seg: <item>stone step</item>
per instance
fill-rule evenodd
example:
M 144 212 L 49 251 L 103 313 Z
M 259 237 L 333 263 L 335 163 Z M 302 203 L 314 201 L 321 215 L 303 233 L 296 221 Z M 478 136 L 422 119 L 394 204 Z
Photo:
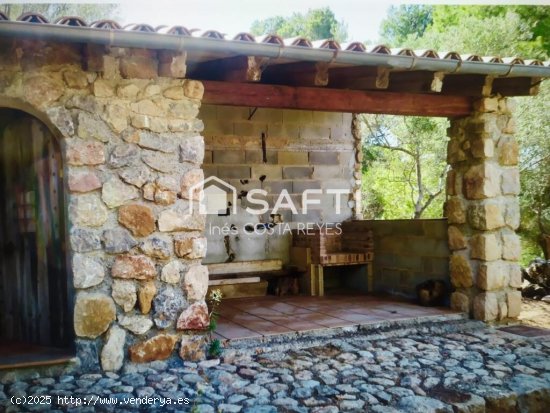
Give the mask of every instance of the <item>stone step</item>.
M 224 355 L 231 354 L 253 354 L 260 347 L 263 352 L 270 351 L 280 351 L 310 347 L 320 345 L 327 339 L 339 339 L 359 335 L 363 336 L 370 340 L 381 340 L 408 336 L 416 333 L 433 334 L 443 334 L 485 328 L 486 324 L 482 322 L 469 319 L 466 313 L 455 313 L 442 315 L 422 316 L 416 318 L 399 320 L 383 320 L 379 322 L 345 327 L 326 328 L 321 330 L 314 330 L 281 334 L 259 337 L 228 340 L 225 344 Z

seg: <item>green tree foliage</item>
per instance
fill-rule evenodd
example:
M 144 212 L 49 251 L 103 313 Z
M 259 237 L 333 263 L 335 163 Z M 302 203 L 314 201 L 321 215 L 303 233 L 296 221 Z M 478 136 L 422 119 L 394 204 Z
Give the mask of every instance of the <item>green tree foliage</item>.
M 58 3 L 23 3 L 21 4 L 6 4 L 0 5 L 0 10 L 8 16 L 11 20 L 15 20 L 22 14 L 28 12 L 36 12 L 42 14 L 50 21 L 54 21 L 59 18 L 65 16 L 77 16 L 81 17 L 88 23 L 101 19 L 115 18 L 119 5 L 117 4 L 98 3 L 94 4 Z
M 383 42 L 393 46 L 400 46 L 409 36 L 413 35 L 420 38 L 432 23 L 433 6 L 425 5 L 402 5 L 400 6 L 390 6 L 388 13 L 388 17 L 382 22 L 380 32 Z
M 461 24 L 454 26 L 449 26 L 443 33 L 432 30 L 427 31 L 423 37 L 417 38 L 410 36 L 404 44 L 408 47 L 422 49 L 429 48 L 440 50 L 453 50 L 462 53 L 473 53 L 485 56 L 512 56 L 520 54 L 519 50 L 522 44 L 528 45 L 530 34 L 527 24 L 520 19 L 518 15 L 511 13 L 503 16 L 494 16 L 481 19 L 474 16 L 466 16 L 461 19 Z
M 516 98 L 517 104 L 516 116 L 517 122 L 517 131 L 516 135 L 520 144 L 520 175 L 522 191 L 520 200 L 522 215 L 520 232 L 522 236 L 523 246 L 523 263 L 527 264 L 534 256 L 541 255 L 541 247 L 544 252 L 543 235 L 550 235 L 550 84 L 546 82 L 541 85 L 540 94 L 534 98 Z M 550 251 L 546 251 L 547 256 Z
M 363 139 L 365 148 L 364 175 L 363 186 L 365 194 L 363 207 L 365 216 L 370 219 L 423 218 L 431 218 L 440 217 L 442 213 L 443 196 L 446 172 L 446 130 L 448 123 L 446 119 L 419 117 L 404 117 L 380 115 L 362 115 Z
M 311 40 L 332 39 L 339 41 L 345 41 L 347 38 L 347 27 L 343 22 L 339 22 L 330 8 L 326 7 L 327 8 L 311 9 L 306 13 L 294 13 L 289 17 L 277 16 L 261 20 L 257 20 L 252 24 L 251 33 L 255 35 L 272 34 L 277 34 L 284 38 L 300 36 L 305 37 Z
M 443 50 L 456 50 L 462 53 L 517 55 L 543 59 L 550 57 L 550 6 L 461 6 L 437 5 L 431 6 L 411 5 L 391 6 L 388 17 L 381 23 L 381 36 L 383 41 L 393 46 L 420 48 L 433 48 Z
M 433 12 L 433 25 L 430 29 L 437 33 L 444 33 L 451 27 L 464 26 L 469 27 L 463 19 L 473 18 L 486 23 L 491 23 L 491 18 L 497 17 L 501 19 L 515 15 L 522 27 L 522 36 L 512 41 L 512 44 L 516 47 L 516 51 L 524 51 L 525 55 L 531 57 L 544 58 L 544 53 L 550 56 L 550 6 L 454 6 L 439 5 L 434 7 Z M 503 28 L 494 25 L 490 27 L 499 34 L 508 32 Z

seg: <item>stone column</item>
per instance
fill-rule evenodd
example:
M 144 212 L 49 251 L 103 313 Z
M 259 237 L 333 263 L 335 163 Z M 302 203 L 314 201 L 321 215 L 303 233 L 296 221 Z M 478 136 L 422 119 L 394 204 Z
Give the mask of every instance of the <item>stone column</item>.
M 447 177 L 447 197 L 445 209 L 449 224 L 449 246 L 452 252 L 450 264 L 452 286 L 455 290 L 451 296 L 451 307 L 471 314 L 475 319 L 490 321 L 518 317 L 521 306 L 521 294 L 518 289 L 521 284 L 521 271 L 518 262 L 520 255 L 520 240 L 516 232 L 520 222 L 518 194 L 520 190 L 518 162 L 518 145 L 514 137 L 514 121 L 511 116 L 512 103 L 505 98 L 493 97 L 480 99 L 474 103 L 474 110 L 469 117 L 452 120 L 448 133 L 450 140 L 448 144 L 448 162 L 451 168 Z

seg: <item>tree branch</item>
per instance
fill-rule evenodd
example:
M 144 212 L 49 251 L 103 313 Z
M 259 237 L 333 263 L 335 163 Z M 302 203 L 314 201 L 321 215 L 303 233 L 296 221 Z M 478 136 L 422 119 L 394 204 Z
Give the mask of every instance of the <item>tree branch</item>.
M 550 154 L 549 154 L 545 156 L 529 163 L 529 164 L 520 169 L 520 173 L 525 171 L 548 159 L 550 159 Z
M 374 146 L 380 147 L 381 148 L 390 150 L 395 151 L 399 151 L 407 154 L 412 157 L 416 157 L 415 156 L 413 152 L 408 150 L 408 149 L 403 148 L 389 145 L 390 144 L 375 144 Z

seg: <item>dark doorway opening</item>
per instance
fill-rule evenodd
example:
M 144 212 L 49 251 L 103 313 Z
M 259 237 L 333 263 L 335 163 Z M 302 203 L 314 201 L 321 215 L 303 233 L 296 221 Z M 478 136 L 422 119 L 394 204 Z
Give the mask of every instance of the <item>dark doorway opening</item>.
M 0 364 L 0 368 L 52 363 L 71 353 L 73 344 L 72 311 L 70 307 L 72 290 L 69 281 L 66 250 L 65 204 L 64 200 L 62 158 L 58 143 L 46 125 L 26 112 L 9 109 L 0 109 Z

